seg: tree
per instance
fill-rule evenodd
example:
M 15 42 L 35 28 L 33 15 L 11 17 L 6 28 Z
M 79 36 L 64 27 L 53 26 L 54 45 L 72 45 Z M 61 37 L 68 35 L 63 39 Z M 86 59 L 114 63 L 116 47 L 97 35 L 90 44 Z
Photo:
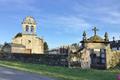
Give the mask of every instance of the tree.
M 44 42 L 44 52 L 47 52 L 49 48 L 48 49 L 48 45 L 47 42 Z

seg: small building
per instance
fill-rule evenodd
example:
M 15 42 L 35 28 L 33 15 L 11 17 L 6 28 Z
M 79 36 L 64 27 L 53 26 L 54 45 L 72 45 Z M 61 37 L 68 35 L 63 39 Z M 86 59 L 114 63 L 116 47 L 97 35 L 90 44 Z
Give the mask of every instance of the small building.
M 52 49 L 48 51 L 48 54 L 60 54 L 60 53 L 59 49 Z
M 113 36 L 113 41 L 110 42 L 111 49 L 114 50 L 120 50 L 120 40 L 114 40 L 114 38 Z
M 62 55 L 67 54 L 68 54 L 68 49 L 69 51 L 68 46 L 62 46 L 64 47 L 55 48 L 48 51 L 49 54 L 64 54 Z
M 70 58 L 68 59 L 70 59 L 69 66 L 76 67 L 76 66 L 78 67 L 90 69 L 88 68 L 107 69 L 108 69 L 108 68 L 116 66 L 119 62 L 120 64 L 120 52 L 116 51 L 113 51 L 110 46 L 110 42 L 108 37 L 108 33 L 106 32 L 103 39 L 102 37 L 101 37 L 97 35 L 96 31 L 97 31 L 99 30 L 95 27 L 96 28 L 92 29 L 94 31 L 94 35 L 92 37 L 88 38 L 87 39 L 87 35 L 85 31 L 83 34 L 83 40 L 81 42 L 81 46 L 79 50 L 77 52 L 70 54 Z M 77 65 L 73 65 L 76 63 L 77 63 Z
M 66 46 L 65 45 L 58 48 L 52 49 L 47 52 L 50 54 L 59 54 L 68 55 L 70 51 L 71 52 L 74 53 L 75 52 L 79 49 L 79 45 L 75 43 L 75 44 L 70 45 Z
M 2 46 L 2 51 L 8 53 L 28 53 L 26 50 L 24 45 L 18 44 L 9 43 L 5 43 L 3 47 Z

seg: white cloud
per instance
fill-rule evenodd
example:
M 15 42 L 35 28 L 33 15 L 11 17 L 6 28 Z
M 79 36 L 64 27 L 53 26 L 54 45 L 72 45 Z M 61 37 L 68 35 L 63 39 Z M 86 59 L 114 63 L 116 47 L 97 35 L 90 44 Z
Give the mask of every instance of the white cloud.
M 98 9 L 97 12 L 99 12 L 100 15 L 99 20 L 100 20 L 104 22 L 110 24 L 118 24 L 119 26 L 120 22 L 120 10 L 119 9 L 115 9 L 110 7 L 103 7 L 105 8 Z
M 64 31 L 68 33 L 72 31 L 73 32 L 77 32 L 75 31 L 79 32 L 77 31 L 82 31 L 89 28 L 90 27 L 92 26 L 88 23 L 88 22 L 83 19 L 79 17 L 73 16 L 64 16 L 56 15 L 58 16 L 46 17 L 48 18 L 44 20 L 46 23 L 54 25 L 53 26 L 53 28 L 55 24 L 55 27 L 61 27 Z
M 33 11 L 41 11 L 37 8 L 36 8 L 34 4 L 37 2 L 34 0 L 0 0 L 0 9 L 2 10 L 3 9 L 4 10 L 3 8 L 5 8 L 5 10 L 21 10 L 31 11 L 35 12 Z
M 96 4 L 94 5 L 90 4 L 92 3 L 87 4 L 89 3 L 82 3 L 84 4 L 79 3 L 75 3 L 77 4 L 73 7 L 73 10 L 77 12 L 77 14 L 82 15 L 80 16 L 85 17 L 94 21 L 97 20 L 103 23 L 112 24 L 120 24 L 120 6 L 117 1 L 112 1 L 110 0 L 110 1 L 106 3 L 106 2 L 103 1 L 103 3 L 100 3 L 96 1 Z

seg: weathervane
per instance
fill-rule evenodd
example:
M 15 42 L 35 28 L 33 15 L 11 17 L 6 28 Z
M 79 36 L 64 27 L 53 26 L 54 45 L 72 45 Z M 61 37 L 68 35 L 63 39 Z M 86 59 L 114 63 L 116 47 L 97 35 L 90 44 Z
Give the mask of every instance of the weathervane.
M 95 27 L 92 29 L 94 31 L 94 35 L 96 35 L 96 32 L 100 30 Z

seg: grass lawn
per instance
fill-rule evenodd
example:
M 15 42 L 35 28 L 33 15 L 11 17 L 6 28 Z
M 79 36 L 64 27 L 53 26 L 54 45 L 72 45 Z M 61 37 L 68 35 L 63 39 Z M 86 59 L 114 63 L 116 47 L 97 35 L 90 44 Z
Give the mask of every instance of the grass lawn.
M 47 76 L 55 78 L 58 80 L 116 80 L 116 75 L 120 73 L 120 70 L 118 69 L 116 69 L 112 70 L 114 69 L 108 70 L 102 70 L 88 69 L 89 70 L 83 69 L 73 69 L 62 67 L 56 67 L 44 65 L 37 64 L 25 63 L 20 62 L 16 61 L 0 61 L 0 66 L 3 66 L 13 68 L 20 70 L 32 72 L 38 73 L 38 74 Z

